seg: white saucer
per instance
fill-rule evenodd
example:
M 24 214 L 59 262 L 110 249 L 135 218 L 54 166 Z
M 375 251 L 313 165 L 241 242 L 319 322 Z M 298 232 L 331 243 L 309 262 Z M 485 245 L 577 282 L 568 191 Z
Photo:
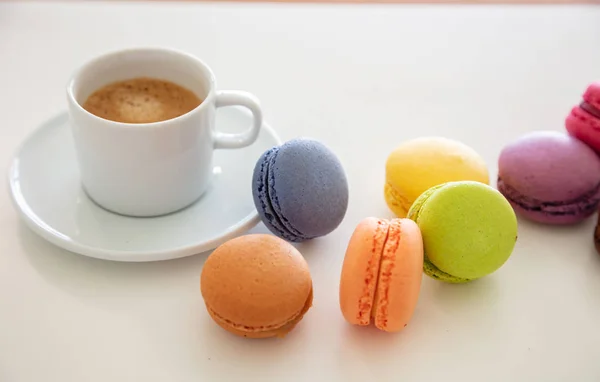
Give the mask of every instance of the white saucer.
M 95 258 L 119 261 L 151 261 L 172 259 L 196 254 L 213 249 L 225 241 L 241 234 L 253 227 L 260 221 L 252 200 L 251 181 L 254 164 L 264 151 L 280 142 L 275 132 L 265 123 L 256 142 L 244 149 L 216 150 L 214 154 L 214 177 L 210 189 L 192 206 L 173 214 L 155 218 L 136 218 L 117 215 L 103 209 L 90 200 L 80 186 L 78 170 L 67 114 L 64 113 L 44 123 L 29 136 L 18 150 L 9 169 L 9 182 L 12 199 L 25 222 L 33 231 L 54 244 L 70 251 Z M 220 110 L 217 114 L 218 131 L 237 132 L 247 128 L 251 122 L 250 114 L 236 107 L 229 107 Z

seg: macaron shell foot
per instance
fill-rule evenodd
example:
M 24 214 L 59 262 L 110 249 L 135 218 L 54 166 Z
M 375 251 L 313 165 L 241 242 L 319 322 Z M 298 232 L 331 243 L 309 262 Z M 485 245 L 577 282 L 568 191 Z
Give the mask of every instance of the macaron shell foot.
M 418 220 L 421 209 L 423 205 L 430 196 L 439 189 L 445 185 L 441 184 L 436 186 L 432 187 L 421 194 L 414 202 L 411 206 L 407 215 L 407 218 L 412 220 L 416 222 Z
M 296 325 L 300 322 L 307 311 L 312 307 L 313 297 L 312 289 L 304 307 L 301 313 L 289 322 L 280 327 L 264 330 L 241 329 L 238 325 L 233 325 L 215 314 L 215 312 L 207 306 L 207 310 L 212 319 L 222 328 L 232 334 L 242 337 L 253 339 L 261 339 L 277 337 L 279 338 L 283 338 L 294 329 Z
M 414 312 L 418 299 L 422 280 L 423 258 L 423 243 L 419 228 L 412 220 L 404 219 L 393 219 L 390 225 L 387 239 L 382 254 L 377 289 L 374 302 L 373 313 L 373 320 L 376 327 L 381 330 L 388 332 L 397 332 L 403 330 L 408 324 Z
M 401 194 L 401 193 L 394 189 L 392 185 L 388 181 L 384 187 L 384 198 L 388 206 L 397 217 L 402 218 L 406 217 L 411 205 L 410 200 Z
M 223 329 L 228 332 L 237 336 L 248 338 L 256 339 L 276 337 L 276 331 L 259 331 L 255 332 L 249 331 L 244 331 L 240 330 L 235 327 L 224 321 L 218 316 L 217 316 L 213 310 L 207 307 L 207 311 L 213 320 L 215 322 Z
M 348 244 L 342 267 L 339 291 L 339 301 L 341 310 L 346 321 L 354 325 L 367 326 L 371 321 L 371 315 L 379 274 L 381 259 L 389 228 L 389 224 L 387 220 L 370 217 L 362 220 L 355 229 Z
M 269 231 L 281 238 L 285 240 L 294 242 L 300 239 L 289 231 L 280 220 L 271 203 L 269 196 L 269 169 L 273 158 L 276 154 L 279 148 L 272 148 L 264 153 L 257 162 L 253 175 L 252 184 L 252 191 L 254 203 L 261 219 Z
M 561 226 L 559 225 L 571 225 L 579 223 L 591 216 L 593 211 L 578 213 L 558 215 L 550 214 L 540 210 L 535 210 L 525 209 L 516 203 L 507 198 L 512 207 L 517 215 L 528 220 L 536 223 Z
M 268 174 L 266 182 L 267 185 L 268 199 L 273 211 L 277 217 L 277 221 L 281 224 L 287 240 L 294 242 L 301 242 L 313 238 L 303 234 L 298 230 L 293 227 L 293 226 L 283 213 L 277 193 L 275 169 L 277 158 L 281 150 L 278 150 L 273 153 L 269 159 Z
M 423 272 L 428 276 L 434 279 L 445 282 L 449 283 L 460 284 L 469 282 L 472 280 L 456 277 L 448 274 L 440 270 L 434 265 L 425 257 L 423 264 Z
M 595 187 L 584 194 L 580 195 L 573 199 L 560 202 L 545 202 L 523 195 L 513 188 L 509 186 L 499 177 L 497 183 L 497 189 L 509 202 L 517 214 L 529 220 L 544 224 L 565 225 L 578 223 L 592 215 L 597 209 L 600 202 L 600 183 Z
M 571 112 L 565 120 L 565 127 L 569 134 L 585 143 L 592 148 L 595 152 L 600 153 L 600 120 L 596 118 L 580 108 L 578 105 L 571 110 Z

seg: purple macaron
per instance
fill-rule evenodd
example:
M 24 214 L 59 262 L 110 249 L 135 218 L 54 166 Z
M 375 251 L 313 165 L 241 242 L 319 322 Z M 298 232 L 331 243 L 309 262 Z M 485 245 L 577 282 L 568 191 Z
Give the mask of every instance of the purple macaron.
M 600 200 L 600 159 L 591 148 L 575 138 L 563 133 L 551 131 L 539 131 L 528 134 L 509 144 L 502 150 L 498 163 L 498 189 L 510 202 L 516 213 L 529 220 L 549 224 L 571 224 L 579 222 L 593 214 L 597 210 Z
M 253 200 L 262 221 L 269 230 L 279 237 L 292 242 L 300 242 L 329 234 L 341 224 L 347 210 L 349 195 L 347 179 L 343 167 L 334 153 L 322 143 L 312 139 L 302 138 L 292 140 L 268 150 L 257 161 L 253 174 L 252 185 Z

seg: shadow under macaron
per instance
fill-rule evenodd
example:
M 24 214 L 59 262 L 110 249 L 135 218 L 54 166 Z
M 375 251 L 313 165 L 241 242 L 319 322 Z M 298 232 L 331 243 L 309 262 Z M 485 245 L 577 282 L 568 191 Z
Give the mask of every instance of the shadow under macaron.
M 437 309 L 450 313 L 454 311 L 461 311 L 473 309 L 482 309 L 482 306 L 488 305 L 491 306 L 495 304 L 500 295 L 501 284 L 499 279 L 492 274 L 466 283 L 461 283 L 457 284 L 442 282 L 432 279 L 426 281 L 426 285 L 428 297 L 432 299 Z
M 296 357 L 290 355 L 297 354 L 305 349 L 310 338 L 310 330 L 307 326 L 304 318 L 288 333 L 283 337 L 257 338 L 245 338 L 228 332 L 211 319 L 205 308 L 194 312 L 193 320 L 197 325 L 197 329 L 194 334 L 195 338 L 190 342 L 194 346 L 189 350 L 199 357 L 209 355 L 212 363 L 220 364 L 226 369 L 244 370 L 244 375 L 251 380 L 255 379 L 260 380 L 264 377 L 264 368 L 274 364 L 278 365 L 276 369 L 283 369 L 287 363 L 291 369 L 297 361 Z M 309 309 L 307 316 L 312 313 Z

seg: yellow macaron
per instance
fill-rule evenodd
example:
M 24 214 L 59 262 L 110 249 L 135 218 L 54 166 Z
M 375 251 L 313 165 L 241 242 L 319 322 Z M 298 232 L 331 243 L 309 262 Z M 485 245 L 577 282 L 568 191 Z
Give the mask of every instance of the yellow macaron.
M 483 158 L 473 149 L 465 144 L 455 140 L 441 137 L 422 137 L 404 142 L 393 150 L 388 157 L 386 163 L 386 178 L 384 190 L 384 194 L 387 205 L 397 216 L 402 218 L 406 216 L 412 204 L 420 194 L 432 187 L 444 183 L 454 181 L 477 181 L 489 185 L 489 173 Z

